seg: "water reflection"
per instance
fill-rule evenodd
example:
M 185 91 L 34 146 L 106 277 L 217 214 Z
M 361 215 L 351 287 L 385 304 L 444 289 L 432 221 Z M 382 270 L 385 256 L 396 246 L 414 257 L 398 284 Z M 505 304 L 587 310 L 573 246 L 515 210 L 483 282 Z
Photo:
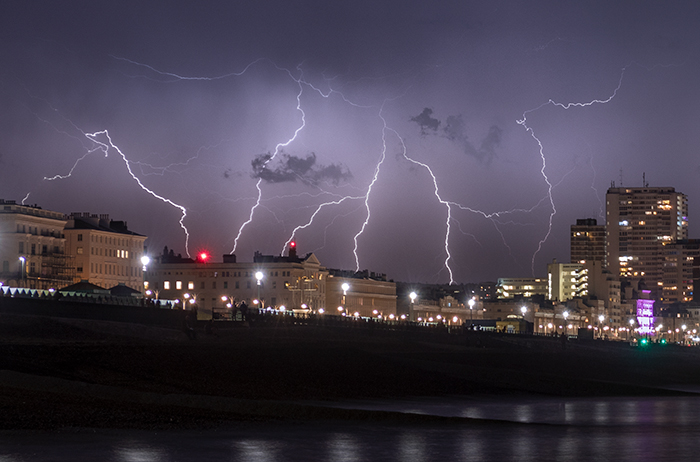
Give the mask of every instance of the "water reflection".
M 393 425 L 377 423 L 278 423 L 242 425 L 224 430 L 151 432 L 139 431 L 0 432 L 0 462 L 97 460 L 117 462 L 219 460 L 254 462 L 321 461 L 502 461 L 506 460 L 529 461 L 633 460 L 637 462 L 665 460 L 697 460 L 700 448 L 696 430 L 700 424 L 700 400 L 696 398 L 565 399 L 505 399 L 493 400 L 455 399 L 450 402 L 427 400 L 422 402 L 352 403 L 357 407 L 375 407 L 390 410 L 410 409 L 423 413 L 481 416 L 485 420 L 480 423 L 426 425 Z
M 148 443 L 136 442 L 129 442 L 115 448 L 114 455 L 114 460 L 122 462 L 148 462 L 167 461 L 166 452 L 158 447 L 154 447 Z
M 261 460 L 273 461 L 278 460 L 277 456 L 278 446 L 275 441 L 271 441 L 268 439 L 246 439 L 248 438 L 233 442 L 232 448 L 232 452 L 237 454 L 237 460 L 245 462 L 263 461 Z
M 346 433 L 333 434 L 327 444 L 329 452 L 329 456 L 328 460 L 332 462 L 353 462 L 361 460 L 358 453 L 359 452 L 358 443 L 356 440 L 354 435 Z
M 443 400 L 401 401 L 362 401 L 347 403 L 337 403 L 338 407 L 372 410 L 383 410 L 484 420 L 491 419 L 525 423 L 544 423 L 562 425 L 591 425 L 595 426 L 644 425 L 693 425 L 700 424 L 700 397 L 618 398 L 567 398 L 563 399 L 551 398 L 527 398 L 523 399 L 509 398 L 497 399 L 453 398 L 448 407 Z

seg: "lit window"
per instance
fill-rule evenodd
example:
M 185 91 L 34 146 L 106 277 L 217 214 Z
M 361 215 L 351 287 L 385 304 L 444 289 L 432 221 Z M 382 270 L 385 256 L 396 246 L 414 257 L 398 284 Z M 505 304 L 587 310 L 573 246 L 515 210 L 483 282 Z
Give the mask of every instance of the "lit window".
M 182 281 L 176 281 L 176 290 L 181 290 L 182 288 Z
M 164 290 L 170 290 L 170 281 L 164 281 Z

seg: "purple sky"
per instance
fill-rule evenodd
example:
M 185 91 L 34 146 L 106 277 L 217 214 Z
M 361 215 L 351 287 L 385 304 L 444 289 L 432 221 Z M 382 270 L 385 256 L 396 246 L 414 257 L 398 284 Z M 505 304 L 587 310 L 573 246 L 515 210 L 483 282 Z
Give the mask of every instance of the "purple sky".
M 690 197 L 691 237 L 698 237 L 693 220 L 700 215 L 699 181 L 700 111 L 700 9 L 695 2 L 597 1 L 460 2 L 370 1 L 341 2 L 280 0 L 251 2 L 97 1 L 73 2 L 5 1 L 0 8 L 0 197 L 57 211 L 107 213 L 148 237 L 149 250 L 159 253 L 166 244 L 184 255 L 186 238 L 179 221 L 185 209 L 190 254 L 205 248 L 218 257 L 234 250 L 240 261 L 251 261 L 254 250 L 278 255 L 296 228 L 314 222 L 295 233 L 300 253 L 314 251 L 325 266 L 383 272 L 395 280 L 415 282 L 471 282 L 543 274 L 550 259 L 569 260 L 569 227 L 578 218 L 603 218 L 606 189 L 611 185 L 640 186 L 644 172 L 650 186 L 672 186 Z M 451 257 L 446 265 L 446 236 Z

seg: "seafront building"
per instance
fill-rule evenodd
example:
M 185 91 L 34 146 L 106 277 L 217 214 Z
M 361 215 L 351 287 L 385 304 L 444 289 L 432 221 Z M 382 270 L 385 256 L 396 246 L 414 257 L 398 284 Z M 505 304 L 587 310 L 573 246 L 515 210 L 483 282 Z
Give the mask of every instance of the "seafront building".
M 548 288 L 547 299 L 557 301 L 565 301 L 575 297 L 580 297 L 588 295 L 588 272 L 584 268 L 583 263 L 558 263 L 555 258 L 553 262 L 547 265 L 548 279 Z
M 549 290 L 547 278 L 499 278 L 497 282 L 497 286 L 496 290 L 498 299 L 519 298 L 525 297 L 526 298 L 537 296 L 546 296 Z
M 386 275 L 367 271 L 356 272 L 344 270 L 330 269 L 326 284 L 326 308 L 334 314 L 345 313 L 346 315 L 387 319 L 394 319 L 397 314 L 397 305 L 396 284 L 387 280 Z
M 344 273 L 337 270 L 330 271 L 322 265 L 312 252 L 302 257 L 297 254 L 296 244 L 292 243 L 287 256 L 264 255 L 256 251 L 252 262 L 239 262 L 235 255 L 224 255 L 222 263 L 199 258 L 195 260 L 165 254 L 154 258 L 146 273 L 146 288 L 151 297 L 176 301 L 176 305 L 190 304 L 196 306 L 198 319 L 230 316 L 233 308 L 243 302 L 250 308 L 268 309 L 299 313 L 336 314 L 367 317 L 396 316 L 396 285 L 382 277 L 363 272 Z
M 66 218 L 66 225 L 64 231 L 66 243 L 66 252 L 74 257 L 75 273 L 73 282 L 87 281 L 98 286 L 108 289 L 121 284 L 143 293 L 143 276 L 141 258 L 144 254 L 144 244 L 147 238 L 128 229 L 126 222 L 111 220 L 108 214 L 73 213 Z
M 671 244 L 688 238 L 688 205 L 687 196 L 670 187 L 611 187 L 606 193 L 606 258 L 608 269 L 622 280 L 630 283 L 635 289 L 651 291 L 651 298 L 661 299 L 664 274 L 664 245 Z
M 63 231 L 67 221 L 63 213 L 43 209 L 36 205 L 28 206 L 17 204 L 14 200 L 0 200 L 0 284 L 11 286 L 38 289 L 58 288 L 72 284 L 74 277 L 73 257 L 66 250 L 66 241 Z
M 687 302 L 694 300 L 694 289 L 697 285 L 697 281 L 700 280 L 700 240 L 696 239 L 688 239 L 664 244 L 662 248 L 663 256 L 663 268 L 662 291 L 661 300 L 666 303 Z
M 581 263 L 584 261 L 600 261 L 605 262 L 606 252 L 606 230 L 605 225 L 598 225 L 596 219 L 589 218 L 587 219 L 577 219 L 576 224 L 571 226 L 570 237 L 570 261 L 573 263 Z
M 299 309 L 318 310 L 325 307 L 325 283 L 329 273 L 320 263 L 313 253 L 298 258 L 295 248 L 286 257 L 265 255 L 256 252 L 252 262 L 238 262 L 235 255 L 226 255 L 220 263 L 201 258 L 195 260 L 164 255 L 152 259 L 145 276 L 147 294 L 154 298 L 171 300 L 180 305 L 196 305 L 199 319 L 211 319 L 215 313 L 223 315 L 230 312 L 232 307 L 243 302 L 250 308 Z

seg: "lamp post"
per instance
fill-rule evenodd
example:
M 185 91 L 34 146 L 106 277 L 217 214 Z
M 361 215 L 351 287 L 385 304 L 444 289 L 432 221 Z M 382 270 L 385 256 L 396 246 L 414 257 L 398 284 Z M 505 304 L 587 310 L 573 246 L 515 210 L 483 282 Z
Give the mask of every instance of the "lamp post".
M 565 335 L 568 335 L 568 330 L 567 319 L 569 315 L 568 311 L 564 311 L 562 314 L 564 321 Z
M 345 311 L 346 308 L 346 296 L 348 289 L 349 291 L 350 285 L 346 282 L 341 285 L 343 292 L 342 306 Z
M 470 311 L 470 328 L 473 327 L 473 308 L 476 302 L 473 297 L 469 299 L 468 303 Z
M 602 340 L 602 330 L 603 326 L 602 325 L 605 318 L 605 316 L 603 315 L 599 315 L 598 320 L 599 318 L 599 336 Z
M 257 299 L 260 300 L 260 294 L 261 282 L 264 276 L 263 272 L 259 271 L 258 270 L 255 274 L 255 277 L 257 281 Z
M 150 262 L 150 258 L 146 255 L 143 255 L 140 260 L 142 264 L 142 293 L 144 293 L 145 298 L 146 283 L 145 279 L 145 275 L 147 270 L 147 266 Z
M 629 319 L 629 326 L 630 326 L 628 330 L 628 341 L 630 341 L 631 337 L 631 333 L 632 327 L 634 324 L 634 319 Z
M 225 303 L 225 307 L 230 311 L 226 314 L 232 321 L 233 319 L 233 315 L 234 297 L 230 297 L 225 295 L 222 296 L 221 297 L 221 301 Z
M 414 312 L 415 308 L 414 307 L 415 301 L 418 295 L 415 291 L 411 291 L 409 295 L 410 301 L 409 315 L 409 319 L 414 319 Z
M 21 267 L 21 271 L 20 286 L 24 288 L 25 269 L 26 259 L 24 256 L 20 256 L 19 259 Z

